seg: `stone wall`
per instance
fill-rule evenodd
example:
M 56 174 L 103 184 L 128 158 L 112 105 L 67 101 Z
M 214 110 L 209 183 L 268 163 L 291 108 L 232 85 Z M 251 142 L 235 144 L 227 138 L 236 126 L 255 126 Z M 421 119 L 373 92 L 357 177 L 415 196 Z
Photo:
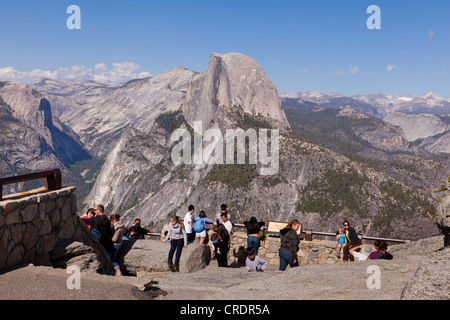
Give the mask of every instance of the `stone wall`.
M 77 214 L 77 206 L 75 193 L 76 187 L 67 187 L 59 190 L 34 194 L 29 196 L 0 201 L 0 270 L 8 267 L 12 267 L 24 263 L 48 266 L 52 265 L 52 253 L 56 247 L 69 246 L 74 242 L 80 243 L 92 249 L 99 263 L 98 272 L 111 273 L 113 269 L 109 258 L 104 249 L 90 232 Z
M 299 265 L 320 264 L 338 263 L 336 241 L 314 240 L 312 241 L 301 241 L 299 245 L 298 257 L 299 257 Z M 231 247 L 228 259 L 229 264 L 236 263 L 245 263 L 246 256 L 244 251 L 247 246 L 247 234 L 243 232 L 235 232 L 232 237 L 231 242 Z M 260 242 L 260 247 L 257 254 L 271 265 L 279 265 L 279 260 L 278 251 L 280 247 L 280 237 L 266 237 L 266 240 Z

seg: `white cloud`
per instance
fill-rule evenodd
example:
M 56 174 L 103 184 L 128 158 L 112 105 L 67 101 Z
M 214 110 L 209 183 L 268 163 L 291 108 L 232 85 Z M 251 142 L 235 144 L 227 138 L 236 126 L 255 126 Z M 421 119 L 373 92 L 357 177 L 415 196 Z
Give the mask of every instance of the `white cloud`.
M 105 71 L 99 74 L 95 74 L 93 78 L 94 81 L 103 82 L 121 82 L 126 81 L 132 79 L 149 77 L 152 75 L 148 72 L 144 72 L 136 73 L 140 70 L 140 66 L 131 62 L 125 62 L 121 63 L 112 63 L 113 68 L 108 70 L 104 64 L 98 64 L 100 70 Z
M 57 75 L 57 71 L 48 71 L 39 69 L 35 69 L 31 71 L 27 72 L 27 71 L 24 72 L 13 69 L 15 68 L 10 67 L 6 67 L 4 68 L 0 68 L 0 79 L 31 79 L 46 78 L 50 78 L 55 79 Z
M 106 63 L 99 63 L 95 65 L 94 68 L 96 70 L 104 71 L 108 71 L 107 66 L 106 68 Z
M 359 66 L 350 65 L 349 64 L 348 69 L 351 74 L 356 74 L 359 70 Z
M 387 72 L 389 72 L 397 68 L 395 65 L 388 64 L 385 68 L 384 70 Z
M 47 70 L 35 69 L 31 71 L 19 71 L 11 67 L 0 68 L 0 79 L 9 80 L 29 80 L 34 81 L 42 78 L 46 78 L 64 80 L 92 80 L 100 82 L 124 82 L 132 79 L 143 78 L 153 76 L 148 72 L 139 72 L 141 67 L 133 62 L 124 62 L 120 63 L 113 63 L 111 68 L 107 67 L 106 63 L 98 63 L 92 68 L 83 65 L 81 66 L 75 65 L 69 68 L 61 67 L 54 70 Z

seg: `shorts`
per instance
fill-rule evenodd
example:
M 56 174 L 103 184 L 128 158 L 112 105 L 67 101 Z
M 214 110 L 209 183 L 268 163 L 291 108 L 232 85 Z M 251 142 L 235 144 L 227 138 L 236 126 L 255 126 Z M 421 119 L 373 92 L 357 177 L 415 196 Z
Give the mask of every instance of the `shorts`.
M 197 233 L 196 232 L 196 236 L 197 238 L 202 237 L 206 237 L 206 230 L 201 231 L 203 232 Z

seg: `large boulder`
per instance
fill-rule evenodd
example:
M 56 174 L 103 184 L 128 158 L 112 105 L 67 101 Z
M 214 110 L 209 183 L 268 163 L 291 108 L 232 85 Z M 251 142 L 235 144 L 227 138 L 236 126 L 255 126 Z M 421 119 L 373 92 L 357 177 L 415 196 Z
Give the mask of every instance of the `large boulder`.
M 53 267 L 58 268 L 67 268 L 68 266 L 75 265 L 79 267 L 81 271 L 88 272 L 97 273 L 111 274 L 113 269 L 112 263 L 108 255 L 105 250 L 101 248 L 96 249 L 102 252 L 97 252 L 94 248 L 72 239 L 65 239 L 57 242 L 53 250 L 50 254 L 50 259 Z
M 445 237 L 444 238 L 444 246 L 449 247 L 450 247 L 450 195 L 447 195 L 439 201 L 439 203 L 437 207 L 437 214 L 436 219 L 437 225 L 441 232 Z
M 168 255 L 170 248 L 170 243 L 163 243 L 157 240 L 138 240 L 134 241 L 125 241 L 119 253 L 119 262 L 122 270 L 126 273 L 138 275 L 153 272 L 166 272 L 170 271 L 168 267 Z M 183 249 L 180 262 L 180 272 L 189 273 L 197 271 L 202 269 L 209 265 L 211 258 L 211 251 L 209 246 L 192 243 Z
M 436 251 L 427 259 L 423 260 L 417 269 L 413 277 L 409 281 L 402 292 L 401 299 L 412 300 L 450 300 L 450 273 L 448 272 L 450 267 L 450 250 L 449 248 Z

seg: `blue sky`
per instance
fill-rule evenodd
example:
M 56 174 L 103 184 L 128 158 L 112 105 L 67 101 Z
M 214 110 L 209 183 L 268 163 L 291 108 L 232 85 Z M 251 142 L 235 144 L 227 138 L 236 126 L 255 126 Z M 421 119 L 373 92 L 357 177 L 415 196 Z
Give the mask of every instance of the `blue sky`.
M 210 53 L 240 52 L 253 58 L 261 65 L 280 92 L 308 91 L 337 92 L 347 95 L 377 93 L 402 95 L 406 94 L 419 95 L 431 91 L 450 98 L 450 0 L 417 1 L 413 0 L 338 0 L 222 1 L 210 0 L 172 1 L 52 0 L 2 1 L 0 8 L 0 80 L 32 82 L 42 75 L 66 80 L 75 78 L 117 81 L 157 74 L 179 65 L 195 71 L 206 71 Z M 369 16 L 365 11 L 373 3 L 381 8 L 381 30 L 369 30 L 365 24 Z M 78 5 L 81 10 L 81 30 L 69 30 L 65 24 L 69 16 L 66 12 L 69 5 Z

